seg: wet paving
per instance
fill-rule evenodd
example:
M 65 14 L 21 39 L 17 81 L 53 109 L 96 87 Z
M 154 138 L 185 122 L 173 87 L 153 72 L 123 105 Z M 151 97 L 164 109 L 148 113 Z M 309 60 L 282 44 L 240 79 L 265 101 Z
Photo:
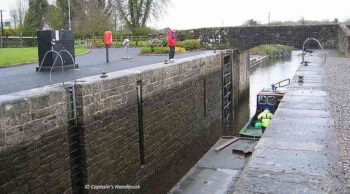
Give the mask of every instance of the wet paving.
M 324 67 L 328 64 L 323 61 L 323 53 L 316 51 L 307 59 L 310 60 L 309 66 L 300 65 L 285 96 L 279 106 L 269 127 L 257 145 L 253 154 L 243 171 L 238 181 L 235 185 L 234 193 L 318 193 L 342 193 L 342 187 L 340 171 L 338 151 L 333 120 L 329 111 L 328 93 L 324 89 L 323 84 L 325 76 Z M 305 76 L 304 83 L 297 83 L 300 75 Z

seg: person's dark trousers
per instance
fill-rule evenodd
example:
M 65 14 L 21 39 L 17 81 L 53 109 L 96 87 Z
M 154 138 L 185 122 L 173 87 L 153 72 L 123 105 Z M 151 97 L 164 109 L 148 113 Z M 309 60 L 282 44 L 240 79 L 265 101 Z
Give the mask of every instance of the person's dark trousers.
M 169 58 L 169 59 L 173 59 L 175 54 L 175 46 L 170 46 L 169 49 L 170 47 Z
M 262 128 L 262 133 L 266 132 L 265 131 L 266 127 L 262 127 L 261 130 Z

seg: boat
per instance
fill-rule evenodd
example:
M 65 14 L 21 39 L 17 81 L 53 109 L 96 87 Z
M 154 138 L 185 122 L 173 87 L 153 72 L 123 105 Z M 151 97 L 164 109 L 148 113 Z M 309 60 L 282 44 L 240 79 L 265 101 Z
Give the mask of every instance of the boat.
M 290 85 L 290 79 L 286 79 L 272 85 L 271 84 L 271 88 L 265 88 L 260 91 L 257 95 L 257 102 L 255 115 L 250 119 L 244 127 L 240 130 L 239 135 L 242 137 L 256 138 L 260 138 L 262 135 L 262 125 L 261 121 L 257 119 L 258 115 L 266 109 L 267 109 L 273 114 L 274 114 L 286 91 L 284 87 Z

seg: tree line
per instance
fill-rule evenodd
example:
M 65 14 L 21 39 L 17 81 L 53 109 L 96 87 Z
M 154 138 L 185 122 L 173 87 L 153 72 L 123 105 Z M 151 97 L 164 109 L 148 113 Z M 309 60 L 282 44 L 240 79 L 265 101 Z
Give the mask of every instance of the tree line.
M 90 37 L 94 37 L 102 33 L 107 30 L 122 31 L 131 33 L 134 35 L 145 35 L 153 31 L 146 26 L 151 19 L 157 19 L 164 11 L 170 0 L 70 0 L 71 19 L 72 29 L 79 36 L 83 38 Z M 10 11 L 10 15 L 14 24 L 14 29 L 10 33 L 20 34 L 32 36 L 36 35 L 36 31 L 46 29 L 68 29 L 68 0 L 55 0 L 50 3 L 46 0 L 15 0 L 15 3 Z

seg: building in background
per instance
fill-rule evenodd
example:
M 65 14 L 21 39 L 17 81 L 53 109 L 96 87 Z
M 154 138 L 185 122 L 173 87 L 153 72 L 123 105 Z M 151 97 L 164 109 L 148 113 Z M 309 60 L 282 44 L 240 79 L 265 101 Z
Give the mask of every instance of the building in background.
M 10 19 L 3 19 L 3 23 L 4 29 L 10 28 L 14 28 L 14 26 L 12 26 L 12 21 L 11 23 Z

